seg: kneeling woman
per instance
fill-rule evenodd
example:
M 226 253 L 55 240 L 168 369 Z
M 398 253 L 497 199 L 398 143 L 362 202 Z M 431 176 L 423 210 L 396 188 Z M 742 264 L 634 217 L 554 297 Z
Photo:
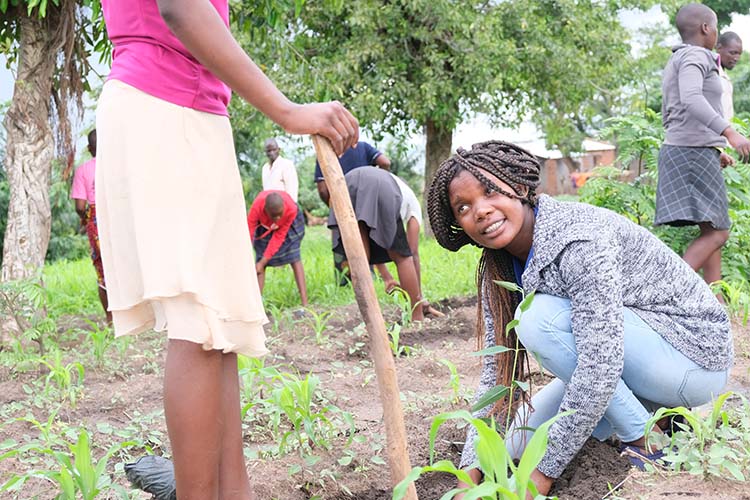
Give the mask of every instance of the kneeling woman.
M 574 410 L 573 414 L 558 419 L 550 429 L 548 447 L 532 477 L 540 493 L 545 495 L 590 435 L 602 440 L 616 434 L 637 466 L 639 458 L 658 458 L 659 451 L 645 449 L 644 435 L 649 414 L 658 407 L 695 406 L 706 403 L 723 390 L 734 357 L 728 315 L 701 278 L 681 258 L 647 230 L 608 210 L 578 203 L 560 202 L 546 195 L 536 195 L 540 165 L 534 156 L 515 145 L 493 141 L 474 145 L 470 151 L 461 150 L 440 165 L 428 193 L 428 210 L 431 226 L 440 245 L 454 252 L 469 243 L 484 248 L 478 269 L 479 309 L 484 321 L 477 326 L 485 347 L 501 345 L 516 348 L 516 335 L 526 350 L 532 352 L 557 378 L 531 398 L 523 392 L 479 412 L 478 416 L 496 415 L 502 423 L 509 403 L 518 423 L 525 420 L 532 429 L 562 411 Z M 497 383 L 507 386 L 526 377 L 524 362 L 513 363 L 511 351 L 485 358 L 477 398 Z M 505 336 L 505 327 L 517 312 L 520 296 L 496 285 L 495 280 L 516 281 L 527 293 L 535 289 L 537 295 L 515 329 Z M 469 431 L 461 462 L 476 482 L 480 479 L 475 452 L 476 433 Z M 520 429 L 505 436 L 512 450 L 520 456 L 526 437 Z

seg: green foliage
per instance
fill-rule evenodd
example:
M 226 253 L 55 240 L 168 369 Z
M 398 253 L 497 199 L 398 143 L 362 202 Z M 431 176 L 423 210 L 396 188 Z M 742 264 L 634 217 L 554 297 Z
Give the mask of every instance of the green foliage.
M 433 421 L 430 432 L 430 466 L 416 467 L 393 489 L 393 500 L 399 500 L 404 498 L 409 484 L 427 472 L 441 472 L 452 474 L 456 479 L 470 485 L 465 488 L 456 488 L 448 492 L 441 498 L 447 500 L 454 498 L 458 494 L 463 493 L 467 498 L 525 500 L 528 492 L 533 498 L 547 498 L 539 494 L 530 476 L 533 471 L 542 458 L 546 450 L 549 428 L 557 419 L 571 412 L 562 413 L 539 426 L 534 432 L 517 466 L 513 461 L 505 445 L 504 440 L 496 430 L 494 421 L 487 423 L 481 419 L 474 418 L 465 410 L 437 415 Z M 458 468 L 448 460 L 434 462 L 435 442 L 439 427 L 448 420 L 463 420 L 476 428 L 477 432 L 476 449 L 480 467 L 484 473 L 484 480 L 477 485 L 464 470 Z
M 102 326 L 88 319 L 84 321 L 89 325 L 90 329 L 86 332 L 88 337 L 88 341 L 91 346 L 94 359 L 98 367 L 103 367 L 105 363 L 107 352 L 111 346 L 115 343 L 115 339 L 114 334 L 111 328 L 107 326 Z
M 394 356 L 399 357 L 403 355 L 409 355 L 413 349 L 410 346 L 400 345 L 400 337 L 402 326 L 398 323 L 393 323 L 390 328 L 388 328 L 387 332 L 389 340 L 389 345 Z
M 92 500 L 105 491 L 112 490 L 127 498 L 127 493 L 122 487 L 113 484 L 111 478 L 106 469 L 110 458 L 117 452 L 134 444 L 130 442 L 123 442 L 112 445 L 98 461 L 94 459 L 89 433 L 83 427 L 79 432 L 75 442 L 62 442 L 67 449 L 60 450 L 58 446 L 51 446 L 47 443 L 34 443 L 19 447 L 0 456 L 0 460 L 22 454 L 50 455 L 54 460 L 58 467 L 50 470 L 37 470 L 21 474 L 15 474 L 0 487 L 0 491 L 19 491 L 27 480 L 31 478 L 43 478 L 49 480 L 57 486 L 59 493 L 55 498 L 59 500 Z
M 330 450 L 336 438 L 346 437 L 344 448 L 348 447 L 351 442 L 355 429 L 352 415 L 329 403 L 327 399 L 319 387 L 320 379 L 312 374 L 302 378 L 292 373 L 283 372 L 277 367 L 266 367 L 263 360 L 240 357 L 239 372 L 242 383 L 243 406 L 242 411 L 243 420 L 253 423 L 253 428 L 268 432 L 277 445 L 268 451 L 274 454 L 284 454 L 297 450 L 302 456 L 314 453 L 316 449 Z
M 718 20 L 718 24 L 720 28 L 731 23 L 731 17 L 734 13 L 746 15 L 750 10 L 750 1 L 746 0 L 707 0 L 702 2 L 716 12 Z
M 40 354 L 44 353 L 46 341 L 55 333 L 55 322 L 47 315 L 46 310 L 49 294 L 40 282 L 39 277 L 26 280 L 0 282 L 0 316 L 12 319 L 17 329 L 9 331 L 14 350 L 20 355 L 25 357 L 26 345 L 29 341 L 37 342 Z
M 579 192 L 581 201 L 610 209 L 649 229 L 676 252 L 682 254 L 687 246 L 697 235 L 695 228 L 677 228 L 666 226 L 654 227 L 658 154 L 663 138 L 663 132 L 659 115 L 647 109 L 644 113 L 621 117 L 608 121 L 608 127 L 602 131 L 606 137 L 616 140 L 620 146 L 618 159 L 623 165 L 631 168 L 642 169 L 642 173 L 629 182 L 626 178 L 628 173 L 614 167 L 603 167 L 596 170 L 597 175 L 589 179 Z M 728 167 L 723 170 L 729 203 L 729 213 L 733 223 L 729 240 L 722 251 L 723 273 L 726 281 L 733 284 L 747 282 L 750 275 L 750 258 L 746 250 L 750 244 L 750 179 L 750 164 L 737 164 L 733 167 Z M 745 132 L 749 123 L 735 118 L 734 126 Z
M 318 312 L 311 308 L 306 308 L 307 318 L 307 324 L 314 330 L 316 342 L 319 346 L 323 343 L 324 339 L 323 335 L 328 326 L 328 322 L 333 315 L 335 311 L 324 311 Z
M 62 352 L 58 349 L 53 349 L 45 356 L 38 359 L 39 363 L 47 368 L 49 372 L 45 381 L 45 396 L 55 389 L 62 397 L 70 402 L 71 407 L 75 408 L 77 400 L 83 388 L 83 383 L 85 371 L 83 364 L 77 361 L 65 363 L 62 358 Z
M 412 0 L 397 2 L 370 0 L 356 3 L 332 2 L 308 3 L 303 10 L 279 9 L 266 28 L 256 23 L 242 43 L 256 60 L 270 62 L 266 69 L 273 80 L 294 99 L 302 101 L 339 99 L 352 109 L 362 124 L 378 134 L 387 132 L 400 137 L 429 123 L 448 131 L 474 111 L 486 112 L 505 125 L 514 124 L 528 114 L 545 130 L 549 142 L 567 149 L 579 147 L 583 132 L 621 102 L 620 88 L 631 81 L 635 70 L 626 31 L 616 18 L 620 8 L 651 7 L 650 1 L 624 3 L 530 0 L 515 2 L 488 2 L 473 0 Z M 253 11 L 253 3 L 243 1 L 241 9 Z
M 460 379 L 456 365 L 446 358 L 443 358 L 438 361 L 449 369 L 450 374 L 449 387 L 452 391 L 453 397 L 453 403 L 457 403 L 460 399 L 461 386 Z
M 476 264 L 480 251 L 477 247 L 468 246 L 455 253 L 447 254 L 434 240 L 423 237 L 420 241 L 420 259 L 422 263 L 422 285 L 423 293 L 431 302 L 446 298 L 471 295 L 477 291 L 474 279 Z M 334 279 L 333 259 L 331 249 L 330 231 L 322 226 L 306 227 L 306 235 L 302 242 L 301 251 L 310 302 L 328 307 L 349 304 L 353 302 L 353 292 L 350 286 L 340 287 Z M 267 308 L 273 304 L 278 306 L 291 307 L 298 305 L 299 298 L 292 273 L 288 266 L 267 269 L 264 291 L 264 302 Z M 375 285 L 380 303 L 390 303 L 391 299 L 385 294 L 381 281 L 376 281 Z M 451 280 L 445 279 L 446 269 L 451 269 Z
M 730 73 L 730 77 L 733 83 L 733 99 L 735 114 L 741 116 L 746 120 L 750 120 L 750 52 L 746 50 L 735 67 Z
M 750 447 L 750 404 L 745 397 L 728 392 L 718 397 L 715 401 L 708 416 L 702 416 L 698 411 L 680 407 L 670 409 L 662 408 L 647 422 L 646 429 L 652 429 L 656 421 L 664 417 L 676 415 L 683 417 L 688 425 L 676 424 L 679 428 L 670 439 L 663 435 L 648 434 L 650 439 L 665 450 L 664 462 L 675 471 L 686 471 L 692 474 L 725 478 L 730 477 L 738 481 L 746 481 L 750 472 L 750 456 L 747 452 Z M 730 410 L 724 408 L 725 404 L 733 396 L 742 403 L 737 408 Z

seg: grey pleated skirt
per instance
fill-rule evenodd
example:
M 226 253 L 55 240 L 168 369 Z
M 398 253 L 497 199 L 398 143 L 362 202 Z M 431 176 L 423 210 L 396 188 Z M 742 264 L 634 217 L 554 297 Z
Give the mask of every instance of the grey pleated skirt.
M 660 149 L 658 161 L 658 174 L 655 225 L 669 225 L 676 226 L 693 225 L 708 222 L 716 229 L 725 230 L 730 228 L 731 224 L 728 212 L 727 192 L 720 165 L 720 152 L 714 147 L 687 147 L 664 144 Z
M 404 256 L 411 256 L 400 213 L 402 201 L 401 191 L 390 173 L 379 168 L 366 166 L 357 168 L 347 173 L 345 177 L 356 219 L 369 228 L 370 264 L 378 264 L 392 261 L 388 254 L 389 250 Z M 333 209 L 329 216 L 328 226 L 332 231 L 333 249 L 335 253 L 344 254 L 343 245 Z

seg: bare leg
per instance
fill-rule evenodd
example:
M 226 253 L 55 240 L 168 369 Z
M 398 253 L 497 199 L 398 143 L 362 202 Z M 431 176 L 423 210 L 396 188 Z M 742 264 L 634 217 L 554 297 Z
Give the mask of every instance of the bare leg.
M 721 270 L 721 248 L 709 256 L 703 266 L 703 272 L 704 280 L 709 284 L 722 279 Z
M 219 500 L 249 500 L 254 498 L 252 492 L 244 459 L 242 433 L 240 417 L 241 413 L 240 406 L 237 355 L 233 354 L 222 354 L 223 368 L 222 405 L 220 417 L 223 421 L 220 459 L 219 466 Z
M 295 280 L 300 294 L 301 302 L 302 306 L 308 306 L 308 301 L 305 277 L 302 261 L 297 261 L 290 264 L 292 268 L 294 275 Z
M 177 497 L 181 500 L 219 500 L 219 465 L 221 461 L 223 428 L 226 423 L 223 411 L 223 377 L 224 367 L 223 356 L 220 351 L 204 351 L 201 345 L 187 341 L 169 339 L 164 382 L 164 404 L 167 427 L 174 460 Z
M 412 217 L 407 222 L 406 229 L 406 233 L 408 245 L 412 254 L 416 271 L 417 279 L 421 287 L 421 271 L 419 255 L 419 235 L 420 227 L 416 218 Z
M 420 286 L 418 280 L 412 256 L 404 256 L 389 250 L 388 253 L 390 257 L 396 264 L 399 280 L 403 288 L 409 296 L 412 309 L 412 321 L 422 321 L 424 317 L 423 309 L 421 303 L 422 299 Z
M 103 308 L 105 312 L 106 318 L 108 325 L 112 326 L 112 313 L 108 309 L 108 299 L 106 290 L 98 286 L 98 294 Z
M 683 257 L 686 262 L 696 271 L 703 268 L 704 272 L 704 280 L 709 283 L 721 279 L 721 248 L 726 242 L 729 236 L 729 231 L 715 229 L 708 223 L 700 223 L 700 236 L 693 241 L 688 247 Z
M 258 273 L 257 274 L 257 279 L 260 292 L 262 293 L 264 288 L 265 274 L 265 268 L 262 272 Z
M 416 274 L 420 289 L 420 296 L 421 294 L 421 268 L 419 254 L 419 237 L 420 227 L 416 218 L 412 217 L 407 221 L 406 233 L 408 245 L 412 254 Z M 428 301 L 422 299 L 422 304 L 423 314 L 438 317 L 444 317 L 445 315 L 431 306 Z

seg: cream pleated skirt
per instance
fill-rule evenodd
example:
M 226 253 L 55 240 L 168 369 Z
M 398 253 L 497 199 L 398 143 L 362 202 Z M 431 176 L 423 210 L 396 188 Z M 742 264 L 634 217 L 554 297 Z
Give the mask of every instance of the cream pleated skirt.
M 104 86 L 97 108 L 97 137 L 96 202 L 100 243 L 109 303 L 117 336 L 139 333 L 149 329 L 166 330 L 169 338 L 196 342 L 205 348 L 256 356 L 267 354 L 263 324 L 267 322 L 257 282 L 241 184 L 228 118 L 175 105 L 149 95 L 117 80 L 110 80 Z

